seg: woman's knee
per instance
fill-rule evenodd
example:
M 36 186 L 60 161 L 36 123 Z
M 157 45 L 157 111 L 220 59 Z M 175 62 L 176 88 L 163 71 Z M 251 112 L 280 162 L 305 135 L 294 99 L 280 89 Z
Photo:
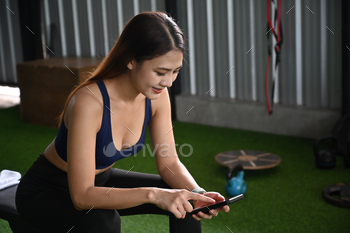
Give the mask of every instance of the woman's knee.
M 115 210 L 109 210 L 95 209 L 97 210 L 92 210 L 86 213 L 86 217 L 83 222 L 82 224 L 83 228 L 85 228 L 84 232 L 94 233 L 101 232 L 110 233 L 114 233 L 121 232 L 121 219 L 119 213 Z
M 170 220 L 169 224 L 170 230 L 171 233 L 175 232 L 190 233 L 201 233 L 201 222 L 193 218 L 191 214 L 187 213 L 185 218 L 183 219 L 177 219 L 173 214 L 169 215 L 169 220 Z

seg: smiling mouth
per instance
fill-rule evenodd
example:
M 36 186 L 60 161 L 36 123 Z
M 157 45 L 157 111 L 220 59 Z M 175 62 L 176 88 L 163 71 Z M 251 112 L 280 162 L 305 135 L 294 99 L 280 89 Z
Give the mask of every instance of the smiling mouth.
M 157 93 L 161 93 L 163 89 L 157 89 L 159 88 L 152 87 L 153 91 Z

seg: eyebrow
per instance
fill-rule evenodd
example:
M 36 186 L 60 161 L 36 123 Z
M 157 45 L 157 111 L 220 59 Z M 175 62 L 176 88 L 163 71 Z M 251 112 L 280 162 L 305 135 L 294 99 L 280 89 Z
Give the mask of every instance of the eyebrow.
M 168 68 L 163 67 L 157 67 L 157 69 L 168 71 L 169 71 L 173 70 Z M 178 69 L 182 68 L 184 66 L 182 65 L 176 68 L 175 69 L 175 70 Z

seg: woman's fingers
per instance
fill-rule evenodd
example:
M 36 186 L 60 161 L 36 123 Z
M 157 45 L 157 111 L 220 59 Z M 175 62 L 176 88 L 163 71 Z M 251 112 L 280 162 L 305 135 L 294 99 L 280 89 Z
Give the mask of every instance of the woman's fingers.
M 161 208 L 169 211 L 174 214 L 175 218 L 185 218 L 186 214 L 192 212 L 193 208 L 191 204 L 187 201 L 192 199 L 198 203 L 202 203 L 203 205 L 207 205 L 215 203 L 215 199 L 222 199 L 216 194 L 204 195 L 190 192 L 186 190 L 164 190 L 158 189 L 156 200 L 156 204 Z M 211 213 L 206 214 L 201 212 L 199 214 L 195 215 L 197 220 L 204 219 L 210 219 L 218 214 L 216 210 Z
M 203 202 L 208 204 L 212 204 L 216 202 L 213 198 L 205 196 L 200 194 L 192 193 L 186 190 L 179 190 L 178 195 L 178 197 L 175 203 L 176 207 L 177 205 L 176 213 L 173 212 L 176 217 L 179 218 L 183 218 L 185 217 L 187 212 L 192 212 L 193 208 L 191 204 L 187 201 L 190 200 L 190 199 Z M 207 219 L 211 219 L 212 215 L 210 215 L 202 213 L 202 214 L 199 219 L 203 218 Z
M 230 208 L 227 205 L 220 208 L 211 210 L 207 213 L 204 213 L 200 212 L 196 215 L 191 215 L 197 220 L 206 219 L 210 219 L 218 215 L 219 211 L 229 212 Z M 204 194 L 203 195 L 211 198 L 217 202 L 220 202 L 225 200 L 225 198 L 220 194 L 216 192 L 208 192 Z M 198 206 L 206 205 L 202 200 L 196 202 L 195 207 L 200 207 Z
M 206 197 L 205 197 L 199 194 L 194 194 L 186 190 L 167 190 L 161 195 L 163 196 L 159 199 L 163 199 L 165 206 L 164 210 L 165 209 L 173 213 L 176 218 L 185 218 L 187 212 L 191 212 L 193 210 L 192 206 L 189 202 L 188 200 L 192 199 L 201 200 L 207 203 L 212 203 L 216 201 L 210 198 Z
M 217 212 L 216 214 L 214 213 L 210 213 L 210 212 L 206 214 L 207 213 L 199 212 L 198 213 L 196 216 L 195 214 L 191 216 L 197 220 L 207 219 L 211 219 L 213 216 L 217 216 Z
M 174 214 L 175 217 L 179 219 L 182 218 L 184 218 L 187 212 L 184 207 L 184 206 L 179 203 L 172 203 L 169 208 L 168 211 L 169 211 Z
M 192 206 L 188 201 L 186 191 L 179 191 L 176 195 L 176 196 L 173 203 L 174 205 L 174 210 L 175 208 L 178 213 L 178 215 L 176 212 L 175 216 L 178 218 L 184 218 L 187 212 L 191 212 L 193 210 Z
M 208 214 L 208 215 L 213 216 L 214 216 L 214 217 L 218 215 L 218 211 L 216 210 L 210 210 Z
M 191 193 L 192 197 L 191 195 L 189 199 L 192 199 L 193 200 L 205 202 L 211 204 L 209 203 L 214 203 L 216 202 L 215 199 L 212 198 L 201 194 Z
M 205 195 L 214 199 L 215 199 L 216 202 L 220 202 L 225 200 L 225 199 L 220 193 L 214 192 L 208 192 L 203 195 Z M 220 211 L 229 212 L 230 209 L 228 205 L 224 206 L 215 210 L 216 211 Z
M 209 192 L 205 193 L 202 195 L 207 196 L 213 199 L 217 202 L 224 201 L 225 199 L 220 193 L 214 192 Z
M 196 215 L 191 215 L 197 220 L 208 219 L 212 219 L 210 218 L 218 216 L 218 211 L 215 210 L 211 210 L 207 213 L 200 212 Z
M 228 205 L 224 206 L 218 210 L 221 210 L 225 212 L 229 212 L 230 209 Z

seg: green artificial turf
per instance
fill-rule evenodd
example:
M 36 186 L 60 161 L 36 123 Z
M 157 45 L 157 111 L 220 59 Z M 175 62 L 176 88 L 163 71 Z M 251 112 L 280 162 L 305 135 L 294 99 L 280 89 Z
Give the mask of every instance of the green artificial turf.
M 230 150 L 238 150 L 242 149 L 264 151 L 279 155 L 282 161 L 278 167 L 256 171 L 245 171 L 245 180 L 247 184 L 247 192 L 244 199 L 231 205 L 231 211 L 227 213 L 220 213 L 218 217 L 202 221 L 203 232 L 318 232 L 349 232 L 350 222 L 349 217 L 350 209 L 340 208 L 326 203 L 321 196 L 322 189 L 330 184 L 350 181 L 350 169 L 345 168 L 341 157 L 337 157 L 337 163 L 335 169 L 325 170 L 315 168 L 312 147 L 313 140 L 291 137 L 217 127 L 205 126 L 196 124 L 173 122 L 176 142 L 179 146 L 188 143 L 193 147 L 193 155 L 186 157 L 180 156 L 182 161 L 200 185 L 207 190 L 217 191 L 226 196 L 225 189 L 225 178 L 227 169 L 216 163 L 214 158 L 217 153 Z M 5 169 L 15 170 L 24 174 L 31 164 L 53 139 L 57 133 L 57 129 L 24 123 L 20 121 L 20 111 L 18 106 L 7 109 L 0 109 L 0 170 Z M 168 220 L 165 216 L 143 215 L 137 216 L 122 217 L 122 232 L 168 232 Z M 156 173 L 155 160 L 147 151 L 141 151 L 136 156 L 118 161 L 115 166 L 123 169 L 143 172 Z M 6 221 L 0 220 L 0 232 L 11 232 Z M 148 133 L 145 143 L 151 145 Z M 189 152 L 188 147 L 183 147 L 185 155 Z

